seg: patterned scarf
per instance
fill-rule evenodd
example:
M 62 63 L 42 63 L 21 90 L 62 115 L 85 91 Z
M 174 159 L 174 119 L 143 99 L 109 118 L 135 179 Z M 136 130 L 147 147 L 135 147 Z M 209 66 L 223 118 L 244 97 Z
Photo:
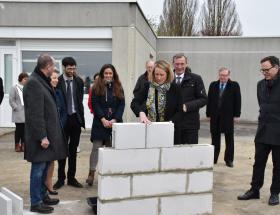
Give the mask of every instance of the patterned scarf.
M 166 93 L 169 89 L 170 87 L 170 83 L 167 83 L 160 85 L 154 82 L 151 82 L 150 85 L 147 98 L 146 105 L 148 113 L 148 117 L 151 121 L 156 122 L 157 120 L 157 115 L 158 113 L 159 120 L 160 122 L 164 121 L 164 113 L 166 102 Z M 156 89 L 158 93 L 158 112 L 157 114 L 156 108 L 155 97 L 155 93 Z

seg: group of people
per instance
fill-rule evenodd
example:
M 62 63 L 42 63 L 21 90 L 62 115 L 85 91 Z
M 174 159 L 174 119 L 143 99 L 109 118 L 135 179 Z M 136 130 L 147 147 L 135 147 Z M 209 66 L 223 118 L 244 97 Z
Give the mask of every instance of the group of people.
M 24 151 L 24 156 L 31 164 L 30 185 L 31 211 L 41 213 L 52 213 L 54 209 L 50 206 L 59 204 L 59 199 L 49 197 L 49 195 L 57 195 L 57 190 L 63 186 L 67 177 L 67 185 L 82 189 L 83 185 L 76 179 L 77 148 L 79 144 L 81 131 L 85 126 L 83 101 L 84 85 L 83 81 L 77 74 L 77 64 L 74 58 L 68 56 L 62 60 L 64 73 L 60 77 L 55 67 L 54 58 L 47 54 L 41 54 L 38 58 L 36 67 L 30 77 L 25 73 L 19 74 L 19 83 L 10 90 L 10 103 L 13 109 L 13 118 L 16 125 L 15 146 L 16 151 Z M 174 144 L 198 144 L 200 121 L 199 110 L 206 105 L 206 115 L 209 119 L 211 136 L 214 147 L 214 163 L 218 163 L 221 141 L 221 133 L 225 134 L 226 148 L 224 158 L 226 166 L 234 167 L 234 123 L 238 122 L 241 112 L 241 96 L 239 84 L 230 79 L 230 69 L 223 67 L 218 70 L 218 80 L 211 83 L 207 94 L 201 76 L 193 73 L 188 65 L 188 58 L 183 54 L 175 54 L 172 60 L 174 71 L 166 60 L 151 61 L 146 61 L 146 72 L 139 77 L 133 91 L 133 98 L 130 104 L 131 109 L 142 123 L 169 121 L 174 122 Z M 266 78 L 258 83 L 258 99 L 260 107 L 260 113 L 258 129 L 255 141 L 256 145 L 255 160 L 251 189 L 237 198 L 241 200 L 259 198 L 259 191 L 263 184 L 265 166 L 270 150 L 272 153 L 274 168 L 269 205 L 279 204 L 280 180 L 280 170 L 279 149 L 277 123 L 280 123 L 280 98 L 277 93 L 280 86 L 279 77 L 279 59 L 274 56 L 270 56 L 261 60 L 261 70 Z M 103 146 L 111 147 L 112 123 L 122 122 L 125 105 L 125 97 L 123 87 L 115 67 L 111 64 L 104 64 L 95 79 L 89 93 L 89 107 L 94 116 L 92 126 L 90 139 L 93 144 L 89 160 L 89 172 L 86 182 L 90 187 L 93 183 L 98 159 L 98 149 Z M 25 126 L 21 126 L 22 122 L 16 119 L 16 113 L 24 107 L 25 114 Z M 58 179 L 52 187 L 52 180 L 55 160 L 58 160 Z M 66 159 L 68 159 L 68 170 L 66 176 L 65 171 Z M 25 136 L 21 134 L 24 127 L 25 127 Z

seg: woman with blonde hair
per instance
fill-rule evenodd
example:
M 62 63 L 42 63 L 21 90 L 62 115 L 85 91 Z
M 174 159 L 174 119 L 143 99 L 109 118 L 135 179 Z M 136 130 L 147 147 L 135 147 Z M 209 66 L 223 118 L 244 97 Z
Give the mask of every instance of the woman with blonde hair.
M 155 63 L 155 67 L 151 75 L 151 82 L 146 84 L 144 88 L 140 91 L 136 93 L 131 103 L 131 108 L 135 115 L 140 118 L 140 121 L 144 123 L 156 122 L 171 121 L 175 124 L 175 130 L 177 126 L 177 120 L 181 112 L 183 111 L 182 108 L 181 96 L 179 87 L 173 82 L 174 78 L 174 74 L 169 63 L 163 60 L 160 60 Z

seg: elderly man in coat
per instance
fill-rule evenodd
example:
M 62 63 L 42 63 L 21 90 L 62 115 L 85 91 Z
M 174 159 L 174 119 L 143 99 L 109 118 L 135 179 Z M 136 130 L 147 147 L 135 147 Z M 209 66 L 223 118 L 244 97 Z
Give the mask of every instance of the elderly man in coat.
M 219 80 L 212 82 L 209 87 L 208 96 L 208 101 L 206 110 L 206 114 L 209 119 L 210 117 L 210 128 L 211 134 L 212 144 L 215 148 L 214 153 L 214 163 L 217 163 L 220 151 L 221 141 L 221 133 L 224 133 L 226 147 L 225 151 L 224 160 L 226 162 L 226 166 L 233 167 L 234 153 L 234 122 L 238 122 L 241 112 L 241 95 L 240 88 L 238 82 L 230 80 L 230 70 L 224 67 L 219 69 Z
M 24 156 L 27 161 L 31 162 L 30 187 L 31 206 L 30 210 L 33 212 L 42 213 L 53 213 L 53 207 L 48 206 L 58 204 L 59 200 L 57 199 L 52 199 L 47 195 L 45 183 L 48 167 L 51 161 L 67 158 L 67 145 L 64 138 L 63 131 L 60 124 L 58 112 L 56 104 L 54 91 L 50 84 L 50 77 L 55 69 L 54 59 L 46 53 L 39 56 L 37 61 L 37 65 L 29 80 L 25 86 L 23 91 L 23 95 L 25 107 L 25 129 L 26 147 Z

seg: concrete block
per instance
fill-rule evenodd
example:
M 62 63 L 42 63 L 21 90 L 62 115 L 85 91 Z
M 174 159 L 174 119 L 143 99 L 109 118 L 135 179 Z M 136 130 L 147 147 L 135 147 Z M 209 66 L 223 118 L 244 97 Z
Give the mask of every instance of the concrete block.
M 208 192 L 212 191 L 213 185 L 213 172 L 209 171 L 202 171 L 200 172 L 194 172 L 190 174 L 189 175 L 189 180 L 187 192 L 195 193 L 202 192 Z
M 209 194 L 205 193 L 207 194 L 191 195 L 187 195 L 168 197 L 163 197 L 161 198 L 160 211 L 160 215 L 193 215 L 208 214 L 212 214 L 212 194 Z
M 171 122 L 156 122 L 146 125 L 146 146 L 147 148 L 166 147 L 172 147 L 174 144 L 174 124 Z
M 129 176 L 103 176 L 99 175 L 98 178 L 98 198 L 101 200 L 109 200 L 126 198 L 130 197 L 130 181 L 131 177 Z
M 164 148 L 162 149 L 161 160 L 161 170 L 178 170 L 199 169 L 212 168 L 213 166 L 214 153 L 214 149 L 212 145 L 204 144 L 200 144 L 196 145 L 185 145 L 175 146 L 172 148 Z
M 157 215 L 158 213 L 158 199 L 154 198 L 150 199 L 134 200 L 128 200 L 116 202 L 101 203 L 103 202 L 98 201 L 98 215 Z
M 156 173 L 156 174 L 134 175 L 132 179 L 132 196 L 134 197 L 143 196 L 147 197 L 150 196 L 169 195 L 176 194 L 181 194 L 186 193 L 187 178 L 187 174 L 185 173 Z
M 159 163 L 160 149 L 135 149 L 119 150 L 104 148 L 99 148 L 99 174 L 103 175 L 106 174 L 122 174 L 133 173 L 148 172 L 159 171 Z
M 1 215 L 12 215 L 12 200 L 2 193 L 0 193 L 0 211 Z
M 12 214 L 15 215 L 23 215 L 23 199 L 19 196 L 14 193 L 8 189 L 4 187 L 2 187 L 1 190 L 2 193 L 12 200 Z
M 141 123 L 114 123 L 112 129 L 112 144 L 113 148 L 118 149 L 142 148 L 145 148 L 145 124 Z

